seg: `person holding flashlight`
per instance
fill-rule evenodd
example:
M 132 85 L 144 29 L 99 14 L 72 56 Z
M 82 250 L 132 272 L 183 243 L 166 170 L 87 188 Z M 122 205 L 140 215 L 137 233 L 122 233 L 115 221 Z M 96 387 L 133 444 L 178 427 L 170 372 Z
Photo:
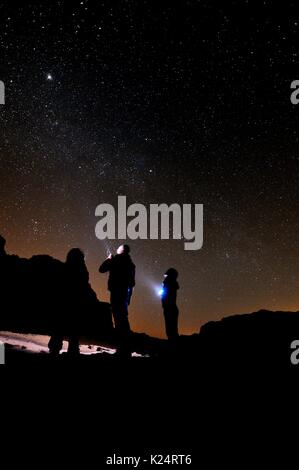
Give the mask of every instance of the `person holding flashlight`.
M 117 338 L 118 347 L 117 350 L 118 355 L 129 357 L 131 356 L 130 345 L 129 346 L 130 326 L 128 316 L 128 309 L 135 284 L 135 266 L 130 256 L 130 247 L 127 245 L 122 245 L 117 249 L 117 253 L 115 256 L 109 255 L 107 259 L 103 262 L 99 269 L 99 273 L 104 273 L 109 272 L 108 289 L 110 292 L 110 300 L 114 322 Z

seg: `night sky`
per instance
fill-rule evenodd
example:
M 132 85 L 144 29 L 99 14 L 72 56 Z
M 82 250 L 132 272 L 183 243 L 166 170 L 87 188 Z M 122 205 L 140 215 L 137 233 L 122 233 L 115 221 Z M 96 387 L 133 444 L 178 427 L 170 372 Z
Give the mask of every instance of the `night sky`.
M 260 1 L 257 10 L 252 9 L 255 2 L 242 0 L 218 3 L 211 1 L 73 1 L 69 4 L 61 1 L 30 3 L 0 2 L 0 78 L 6 84 L 6 105 L 0 107 L 0 232 L 7 238 L 7 251 L 24 257 L 44 252 L 63 260 L 71 247 L 78 246 L 84 250 L 92 284 L 101 300 L 108 300 L 107 279 L 96 271 L 106 255 L 105 244 L 95 238 L 95 207 L 101 203 L 116 204 L 118 195 L 126 195 L 129 203 L 204 203 L 204 245 L 200 251 L 184 251 L 183 241 L 128 241 L 137 270 L 137 284 L 130 312 L 131 325 L 134 330 L 164 336 L 162 310 L 155 289 L 162 281 L 165 270 L 173 265 L 179 272 L 180 329 L 182 333 L 197 332 L 201 324 L 227 315 L 261 309 L 299 309 L 298 173 L 299 163 L 299 107 L 290 103 L 290 83 L 299 78 L 299 17 L 294 2 L 283 2 L 279 10 L 272 1 Z M 115 248 L 121 243 L 116 241 L 110 244 Z

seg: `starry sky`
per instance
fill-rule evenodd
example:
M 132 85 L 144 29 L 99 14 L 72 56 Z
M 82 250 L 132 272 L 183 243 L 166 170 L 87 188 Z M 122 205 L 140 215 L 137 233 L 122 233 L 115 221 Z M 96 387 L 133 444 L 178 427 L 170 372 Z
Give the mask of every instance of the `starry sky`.
M 0 79 L 6 84 L 6 105 L 0 107 L 0 232 L 7 238 L 7 251 L 24 257 L 44 252 L 63 260 L 71 247 L 78 246 L 84 250 L 92 284 L 100 299 L 109 300 L 105 276 L 96 271 L 106 255 L 106 245 L 95 237 L 95 207 L 101 203 L 116 204 L 118 195 L 126 195 L 129 203 L 204 203 L 204 247 L 198 251 L 185 251 L 182 241 L 140 240 L 129 242 L 137 271 L 137 284 L 130 312 L 132 329 L 164 337 L 163 316 L 156 288 L 162 281 L 165 270 L 173 265 L 179 272 L 180 331 L 186 334 L 198 331 L 201 324 L 231 314 L 253 311 L 262 308 L 290 310 L 299 308 L 298 220 L 299 108 L 290 103 L 290 83 L 299 78 L 299 18 L 295 1 L 285 1 L 279 9 L 272 0 L 261 1 L 256 10 L 253 2 L 243 0 L 223 2 L 186 0 L 177 2 L 169 1 L 132 0 L 108 1 L 75 0 L 69 3 L 61 1 L 30 3 L 0 2 Z M 110 245 L 114 249 L 120 244 L 117 240 Z

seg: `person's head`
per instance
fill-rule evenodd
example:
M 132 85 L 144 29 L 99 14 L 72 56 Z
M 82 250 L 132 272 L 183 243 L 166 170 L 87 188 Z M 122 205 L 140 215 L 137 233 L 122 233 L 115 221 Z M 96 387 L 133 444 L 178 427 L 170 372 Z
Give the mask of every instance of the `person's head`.
M 171 279 L 176 280 L 178 277 L 178 272 L 177 270 L 173 268 L 169 268 L 165 273 L 164 275 L 165 279 L 167 277 Z
M 80 263 L 84 262 L 85 257 L 83 252 L 81 249 L 77 248 L 73 248 L 68 252 L 66 260 L 67 263 Z
M 0 251 L 3 251 L 1 252 L 5 251 L 5 248 L 6 242 L 5 238 L 0 235 Z
M 120 245 L 117 250 L 117 254 L 127 254 L 127 256 L 130 252 L 130 247 L 126 244 L 122 245 Z

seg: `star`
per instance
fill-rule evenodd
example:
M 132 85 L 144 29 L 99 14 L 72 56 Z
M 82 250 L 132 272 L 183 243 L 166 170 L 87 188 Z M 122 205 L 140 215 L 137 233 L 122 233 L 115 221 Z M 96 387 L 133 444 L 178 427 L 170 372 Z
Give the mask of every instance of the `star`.
M 47 79 L 48 81 L 52 81 L 53 80 L 53 76 L 51 74 L 47 74 Z

